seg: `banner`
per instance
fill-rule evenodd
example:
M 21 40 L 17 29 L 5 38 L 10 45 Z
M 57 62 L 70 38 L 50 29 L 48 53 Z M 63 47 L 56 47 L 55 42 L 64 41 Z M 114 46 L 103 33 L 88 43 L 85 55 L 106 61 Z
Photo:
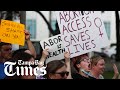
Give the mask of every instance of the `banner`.
M 14 44 L 18 44 L 24 46 L 25 40 L 25 32 L 24 34 L 25 26 L 24 25 L 19 23 L 7 20 L 1 20 L 0 31 L 0 36 L 1 42 L 4 42 Z
M 49 54 L 46 60 L 46 64 L 47 63 L 54 60 L 59 60 L 64 59 L 64 54 L 65 50 L 64 45 L 61 38 L 61 34 L 54 36 L 44 40 L 40 41 L 41 47 L 42 45 L 43 50 L 48 49 L 49 49 L 48 52 Z
M 105 47 L 109 45 L 110 44 L 107 36 L 103 21 L 102 22 L 101 16 L 101 12 L 99 11 L 55 11 L 58 23 L 62 37 L 63 42 L 65 46 L 65 50 L 69 52 L 71 56 L 71 58 L 86 53 L 96 50 L 96 49 Z

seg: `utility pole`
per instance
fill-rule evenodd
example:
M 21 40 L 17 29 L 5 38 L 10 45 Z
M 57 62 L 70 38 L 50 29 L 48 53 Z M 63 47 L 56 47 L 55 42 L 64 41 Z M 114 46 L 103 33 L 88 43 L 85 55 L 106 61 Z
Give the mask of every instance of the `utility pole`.
M 117 62 L 120 61 L 120 35 L 119 22 L 119 11 L 115 11 L 116 24 L 116 37 L 117 41 L 116 39 L 117 43 L 116 41 L 117 45 L 116 43 L 117 46 L 116 51 L 116 60 Z
M 25 25 L 26 26 L 26 11 L 20 11 L 20 23 Z M 19 48 L 22 48 L 20 45 Z M 25 28 L 26 28 L 27 27 L 25 27 Z
M 13 20 L 13 16 L 11 15 L 13 15 L 13 11 L 7 11 L 6 20 L 11 20 L 12 21 Z
M 52 21 L 51 19 L 52 15 L 52 11 L 49 11 L 49 18 L 50 26 Z M 51 37 L 52 36 L 50 30 L 49 33 L 49 37 Z
M 24 24 L 26 27 L 26 11 L 20 11 L 20 23 Z

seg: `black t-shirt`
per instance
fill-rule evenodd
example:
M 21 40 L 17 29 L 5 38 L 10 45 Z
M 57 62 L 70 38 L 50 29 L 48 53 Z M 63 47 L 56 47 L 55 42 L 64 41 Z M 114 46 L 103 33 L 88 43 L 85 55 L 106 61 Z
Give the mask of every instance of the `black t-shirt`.
M 72 76 L 73 79 L 95 79 L 95 78 L 88 76 L 90 77 L 85 77 L 81 75 L 78 73 L 73 73 Z

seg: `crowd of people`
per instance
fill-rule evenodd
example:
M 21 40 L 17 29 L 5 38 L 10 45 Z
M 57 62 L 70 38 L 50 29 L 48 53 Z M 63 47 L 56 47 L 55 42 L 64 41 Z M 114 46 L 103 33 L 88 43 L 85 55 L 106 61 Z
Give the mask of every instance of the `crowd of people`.
M 89 57 L 89 55 L 87 53 L 76 57 L 70 58 L 70 54 L 67 52 L 64 53 L 64 59 L 60 60 L 53 60 L 47 63 L 46 64 L 46 59 L 48 55 L 48 49 L 43 50 L 42 55 L 38 63 L 38 65 L 31 65 L 32 69 L 32 72 L 34 72 L 34 68 L 37 67 L 41 68 L 41 67 L 45 66 L 46 74 L 44 75 L 38 76 L 34 75 L 30 75 L 30 73 L 27 74 L 29 75 L 17 75 L 17 73 L 16 72 L 14 76 L 7 76 L 4 72 L 4 63 L 7 61 L 14 62 L 18 62 L 18 60 L 29 61 L 35 61 L 36 56 L 36 52 L 34 47 L 30 39 L 30 34 L 28 30 L 25 30 L 25 39 L 27 43 L 28 48 L 16 50 L 17 51 L 12 51 L 12 44 L 3 42 L 0 42 L 0 79 L 104 79 L 103 74 L 105 71 L 105 61 L 103 57 L 96 55 L 98 56 Z M 113 67 L 114 73 L 113 78 L 110 79 L 119 79 L 119 72 L 117 67 L 114 63 L 113 65 Z M 20 65 L 15 65 L 13 68 L 13 72 L 11 73 L 15 72 L 17 66 L 19 66 Z M 22 66 L 25 67 L 25 65 Z M 26 72 L 25 70 L 24 72 Z

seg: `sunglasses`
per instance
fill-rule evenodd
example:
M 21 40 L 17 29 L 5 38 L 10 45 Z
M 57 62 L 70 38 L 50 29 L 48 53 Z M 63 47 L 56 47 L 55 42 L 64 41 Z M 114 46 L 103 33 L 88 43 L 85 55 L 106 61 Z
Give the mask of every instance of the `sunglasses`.
M 64 72 L 57 72 L 54 74 L 60 74 L 62 78 L 63 77 L 66 75 L 67 77 L 69 74 L 70 73 L 66 71 Z

